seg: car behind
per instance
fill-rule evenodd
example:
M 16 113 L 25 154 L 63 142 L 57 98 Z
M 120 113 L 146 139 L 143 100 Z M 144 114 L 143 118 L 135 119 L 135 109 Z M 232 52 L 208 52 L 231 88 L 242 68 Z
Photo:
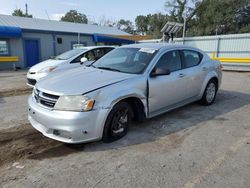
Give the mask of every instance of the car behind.
M 83 47 L 74 49 L 61 54 L 51 59 L 42 62 L 37 64 L 30 68 L 27 74 L 27 83 L 28 85 L 33 87 L 37 82 L 47 76 L 51 73 L 53 72 L 64 71 L 73 68 L 80 67 L 82 63 L 83 64 L 87 64 L 97 60 L 107 53 L 114 49 L 114 47 L 110 46 L 91 46 L 87 47 Z

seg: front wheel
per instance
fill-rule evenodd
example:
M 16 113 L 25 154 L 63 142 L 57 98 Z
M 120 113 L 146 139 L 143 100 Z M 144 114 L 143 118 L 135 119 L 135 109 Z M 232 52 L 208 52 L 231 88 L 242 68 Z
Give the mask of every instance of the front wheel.
M 132 112 L 132 110 L 129 104 L 125 102 L 121 102 L 117 104 L 113 107 L 113 108 L 109 114 L 104 127 L 103 136 L 103 141 L 107 143 L 114 141 L 126 135 L 128 130 L 128 128 L 131 122 Z
M 201 104 L 204 105 L 210 105 L 214 103 L 216 96 L 218 88 L 217 86 L 217 82 L 214 80 L 210 80 L 207 85 L 201 100 L 200 101 Z

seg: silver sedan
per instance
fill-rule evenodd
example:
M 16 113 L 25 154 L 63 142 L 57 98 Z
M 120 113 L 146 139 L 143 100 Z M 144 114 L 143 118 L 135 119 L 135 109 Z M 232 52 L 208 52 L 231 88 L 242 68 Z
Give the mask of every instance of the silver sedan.
M 32 96 L 28 98 L 29 108 L 29 113 L 28 117 L 33 127 L 48 137 L 66 143 L 80 143 L 98 140 L 109 142 L 116 140 L 126 135 L 131 121 L 135 121 L 139 122 L 166 112 L 195 101 L 199 101 L 202 105 L 211 105 L 215 100 L 217 91 L 220 85 L 222 75 L 220 62 L 211 60 L 207 54 L 198 49 L 182 45 L 166 44 L 136 44 L 121 47 L 112 51 L 91 65 L 80 69 L 74 69 L 59 73 L 47 78 L 36 84 Z

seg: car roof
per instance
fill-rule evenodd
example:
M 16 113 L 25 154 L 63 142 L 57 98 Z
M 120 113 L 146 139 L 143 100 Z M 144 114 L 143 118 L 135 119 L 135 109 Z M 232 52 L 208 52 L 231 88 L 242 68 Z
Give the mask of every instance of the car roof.
M 85 47 L 74 48 L 77 49 L 87 49 L 88 50 L 100 48 L 116 48 L 113 46 L 83 46 Z
M 183 48 L 187 48 L 196 50 L 200 51 L 196 48 L 195 48 L 185 45 L 181 45 L 170 43 L 140 43 L 142 44 L 137 44 L 125 45 L 120 48 L 129 48 L 127 47 L 132 48 L 151 48 L 157 50 L 164 49 Z

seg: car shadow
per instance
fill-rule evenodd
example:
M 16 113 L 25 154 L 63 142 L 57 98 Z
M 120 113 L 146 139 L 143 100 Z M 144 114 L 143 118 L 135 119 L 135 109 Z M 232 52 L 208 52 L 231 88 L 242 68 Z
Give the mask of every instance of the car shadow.
M 102 141 L 84 144 L 74 144 L 76 145 L 63 144 L 55 145 L 55 147 L 51 147 L 33 155 L 29 156 L 30 159 L 39 159 L 57 157 L 67 155 L 71 153 L 80 152 L 92 152 L 109 150 L 116 149 L 120 149 L 133 146 L 143 147 L 142 144 L 148 144 L 153 143 L 159 139 L 168 136 L 171 141 L 172 147 L 182 142 L 184 138 L 182 137 L 178 137 L 174 134 L 182 130 L 187 130 L 191 128 L 197 128 L 203 125 L 202 123 L 209 120 L 224 121 L 229 120 L 221 116 L 227 113 L 231 112 L 244 106 L 250 104 L 250 94 L 243 93 L 232 91 L 224 90 L 220 90 L 218 93 L 217 98 L 214 104 L 210 106 L 202 106 L 196 103 L 193 103 L 188 105 L 145 121 L 142 123 L 137 125 L 135 124 L 131 126 L 129 131 L 127 135 L 123 138 L 114 142 L 107 144 L 102 142 Z
M 173 135 L 172 140 L 174 142 L 180 142 L 182 138 L 178 138 L 173 134 L 182 130 L 186 130 L 190 128 L 197 128 L 203 125 L 202 123 L 211 120 L 219 121 L 220 122 L 229 120 L 221 116 L 225 114 L 231 112 L 244 106 L 250 104 L 250 94 L 242 93 L 233 91 L 221 90 L 218 93 L 217 98 L 214 104 L 210 106 L 203 106 L 197 103 L 193 103 L 164 114 L 158 116 L 148 120 L 141 124 L 132 126 L 128 134 L 123 138 L 115 142 L 107 144 L 99 142 L 100 143 L 95 143 L 85 144 L 85 151 L 92 151 L 112 149 L 117 149 L 133 145 L 138 145 L 156 141 L 162 137 L 169 135 Z M 176 143 L 172 143 L 173 145 Z

